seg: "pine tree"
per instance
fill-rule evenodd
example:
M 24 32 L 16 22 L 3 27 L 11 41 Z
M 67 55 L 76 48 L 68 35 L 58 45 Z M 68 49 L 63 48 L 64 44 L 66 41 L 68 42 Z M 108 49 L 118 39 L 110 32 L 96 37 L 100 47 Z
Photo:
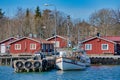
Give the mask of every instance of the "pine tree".
M 4 16 L 4 11 L 3 13 L 1 8 L 0 11 L 0 18 L 1 20 Z
M 31 31 L 30 18 L 30 11 L 27 7 L 25 17 L 25 36 L 28 36 L 31 32 Z
M 35 20 L 37 18 L 41 18 L 41 14 L 39 6 L 37 6 L 35 12 Z
M 30 12 L 28 8 L 26 10 L 26 17 L 29 17 L 30 16 Z
M 34 19 L 35 23 L 33 34 L 36 34 L 38 36 L 40 32 L 41 34 L 41 14 L 39 6 L 37 6 L 35 12 L 35 17 L 34 15 L 35 21 Z

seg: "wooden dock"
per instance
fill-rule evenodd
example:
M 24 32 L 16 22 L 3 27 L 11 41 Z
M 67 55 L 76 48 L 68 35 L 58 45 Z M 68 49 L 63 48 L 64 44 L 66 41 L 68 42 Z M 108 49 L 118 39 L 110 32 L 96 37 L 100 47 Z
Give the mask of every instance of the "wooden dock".
M 52 56 L 47 57 L 41 60 L 42 59 L 34 60 L 34 57 L 36 56 L 27 55 L 23 55 L 25 56 L 0 56 L 0 65 L 8 65 L 13 66 L 13 67 L 16 73 L 17 72 L 36 72 L 47 71 L 55 68 L 55 58 Z M 120 56 L 118 55 L 89 55 L 89 56 L 91 60 L 91 64 L 100 65 L 120 65 Z
M 108 65 L 120 65 L 120 55 L 92 55 L 90 56 L 91 62 L 91 64 L 95 64 Z
M 53 69 L 55 66 L 55 58 L 51 56 L 41 59 L 38 55 L 36 59 L 34 55 L 25 55 L 15 56 L 7 55 L 5 56 L 0 56 L 0 65 L 9 65 L 13 67 L 15 72 L 36 72 L 47 71 Z
M 4 56 L 0 56 L 0 65 L 12 65 L 12 62 L 16 60 L 24 60 L 31 59 L 35 56 L 30 55 L 24 56 L 17 56 L 8 55 Z
M 54 60 L 50 59 L 51 60 L 46 59 L 38 60 L 29 59 L 31 60 L 17 60 L 13 62 L 13 67 L 15 72 L 37 72 L 48 71 L 54 68 L 55 67 L 55 63 Z

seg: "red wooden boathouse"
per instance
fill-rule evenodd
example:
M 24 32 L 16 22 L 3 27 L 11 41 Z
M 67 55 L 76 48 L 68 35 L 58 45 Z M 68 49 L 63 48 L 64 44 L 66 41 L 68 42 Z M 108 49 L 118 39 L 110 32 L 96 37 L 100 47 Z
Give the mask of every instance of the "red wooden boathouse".
M 85 40 L 82 42 L 83 44 L 84 49 L 86 50 L 87 54 L 120 54 L 120 36 L 102 36 L 104 37 L 100 36 L 102 37 L 98 36 L 94 36 L 96 37 L 89 38 Z
M 59 35 L 56 35 L 56 47 L 59 48 L 66 48 L 67 46 L 67 38 Z M 53 41 L 51 42 L 55 43 L 55 36 L 53 36 L 51 37 L 45 40 L 49 41 Z
M 34 54 L 36 52 L 41 51 L 45 51 L 43 52 L 49 51 L 49 52 L 53 50 L 53 43 L 49 41 L 43 40 L 45 39 L 32 38 L 26 37 L 22 37 L 24 38 L 21 38 L 11 43 L 10 44 L 10 53 L 13 54 Z
M 18 39 L 17 38 L 11 37 L 10 38 L 0 41 L 0 53 L 4 54 L 2 53 L 8 53 L 9 47 L 9 43 L 10 43 L 14 41 Z

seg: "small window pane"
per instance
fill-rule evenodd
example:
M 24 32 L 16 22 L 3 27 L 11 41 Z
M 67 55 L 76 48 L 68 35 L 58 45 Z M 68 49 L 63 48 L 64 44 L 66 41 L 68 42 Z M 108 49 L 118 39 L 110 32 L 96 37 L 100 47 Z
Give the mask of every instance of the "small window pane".
M 36 44 L 30 44 L 30 48 L 31 50 L 35 50 L 36 48 Z
M 15 44 L 15 50 L 21 50 L 21 44 Z
M 92 50 L 92 44 L 86 44 L 85 46 L 85 50 Z
M 108 50 L 108 44 L 102 44 L 102 50 Z

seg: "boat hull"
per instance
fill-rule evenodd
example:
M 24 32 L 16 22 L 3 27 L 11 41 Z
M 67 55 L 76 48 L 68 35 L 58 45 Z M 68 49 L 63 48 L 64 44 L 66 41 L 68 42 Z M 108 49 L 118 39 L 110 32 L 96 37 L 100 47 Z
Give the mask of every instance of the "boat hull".
M 56 60 L 56 65 L 57 69 L 64 70 L 82 70 L 86 68 L 86 67 L 85 63 L 80 62 L 80 61 L 68 58 L 62 57 L 58 58 Z

